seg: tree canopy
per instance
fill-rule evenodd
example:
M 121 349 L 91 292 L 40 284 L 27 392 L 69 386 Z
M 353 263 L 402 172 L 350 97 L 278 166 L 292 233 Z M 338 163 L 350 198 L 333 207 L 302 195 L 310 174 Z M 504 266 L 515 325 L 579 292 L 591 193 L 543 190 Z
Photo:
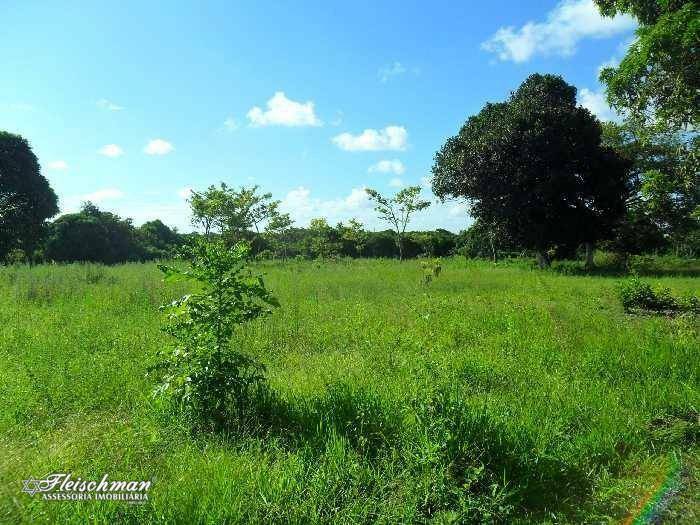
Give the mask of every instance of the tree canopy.
M 99 210 L 94 204 L 87 202 L 83 206 L 80 212 L 62 215 L 53 223 L 46 243 L 45 254 L 47 258 L 58 262 L 71 261 L 82 261 L 101 262 L 109 264 L 139 259 L 140 254 L 134 234 L 134 229 L 129 218 L 125 220 L 112 213 Z
M 46 178 L 41 174 L 39 163 L 27 140 L 18 135 L 0 131 L 0 259 L 1 261 L 10 249 L 18 248 L 24 251 L 28 256 L 32 255 L 44 233 L 46 220 L 58 213 L 57 197 Z
M 227 242 L 232 243 L 251 238 L 251 232 L 260 233 L 261 225 L 265 224 L 276 214 L 279 201 L 272 201 L 271 193 L 260 194 L 258 185 L 249 187 L 242 186 L 237 190 L 222 182 L 219 187 L 212 185 L 202 192 L 193 192 L 189 200 L 192 212 L 192 224 L 204 230 L 205 235 L 209 236 L 212 230 L 216 230 Z
M 700 126 L 700 62 L 698 55 L 700 44 L 700 4 L 695 0 L 595 0 L 602 14 L 610 17 L 620 13 L 629 13 L 636 17 L 640 24 L 636 33 L 637 37 L 618 66 L 602 69 L 601 79 L 607 86 L 608 99 L 612 106 L 644 125 L 657 129 L 674 130 L 691 127 L 697 130 Z
M 676 254 L 697 252 L 696 233 L 700 227 L 697 212 L 700 207 L 700 137 L 679 132 L 647 134 L 642 141 L 638 136 L 638 128 L 632 120 L 622 124 L 608 123 L 604 125 L 603 142 L 617 151 L 631 163 L 630 177 L 634 190 L 630 196 L 625 222 L 613 237 L 614 245 L 624 252 L 637 253 L 671 247 Z
M 488 104 L 476 115 L 469 118 L 457 135 L 449 139 L 436 154 L 433 169 L 432 187 L 435 194 L 441 198 L 465 198 L 471 203 L 471 215 L 484 224 L 501 227 L 517 245 L 542 253 L 555 245 L 575 246 L 581 243 L 592 243 L 606 236 L 625 211 L 625 203 L 631 189 L 628 180 L 629 163 L 612 149 L 601 144 L 601 125 L 589 111 L 576 105 L 576 89 L 557 76 L 534 74 L 527 78 L 506 102 Z

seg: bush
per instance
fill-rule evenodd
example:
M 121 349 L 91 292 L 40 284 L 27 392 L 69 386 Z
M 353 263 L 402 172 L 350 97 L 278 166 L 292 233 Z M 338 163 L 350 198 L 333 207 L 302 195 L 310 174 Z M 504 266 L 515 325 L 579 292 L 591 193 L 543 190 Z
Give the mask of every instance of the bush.
M 696 312 L 700 311 L 700 300 L 695 296 L 690 296 L 683 298 L 678 298 L 673 296 L 669 288 L 659 286 L 655 289 L 648 283 L 635 276 L 631 279 L 621 284 L 619 292 L 622 304 L 626 311 L 637 309 L 659 312 L 670 311 L 687 311 Z
M 22 264 L 27 262 L 27 257 L 25 253 L 22 249 L 18 248 L 10 249 L 5 257 L 5 262 L 10 265 L 15 264 Z
M 423 272 L 423 284 L 429 284 L 435 278 L 439 277 L 442 270 L 441 262 L 439 258 L 428 258 L 421 261 L 420 265 Z
M 236 327 L 271 312 L 270 306 L 279 306 L 277 301 L 266 288 L 261 277 L 252 275 L 247 266 L 249 247 L 242 243 L 229 250 L 222 242 L 208 242 L 201 240 L 185 249 L 183 256 L 189 260 L 190 268 L 183 270 L 177 267 L 158 265 L 167 280 L 188 280 L 197 282 L 199 291 L 182 297 L 163 307 L 168 313 L 165 331 L 175 338 L 174 348 L 166 353 L 162 361 L 152 369 L 161 371 L 161 381 L 155 393 L 169 396 L 207 429 L 222 430 L 232 415 L 241 418 L 254 390 L 262 385 L 264 368 L 242 352 L 230 348 L 230 341 Z

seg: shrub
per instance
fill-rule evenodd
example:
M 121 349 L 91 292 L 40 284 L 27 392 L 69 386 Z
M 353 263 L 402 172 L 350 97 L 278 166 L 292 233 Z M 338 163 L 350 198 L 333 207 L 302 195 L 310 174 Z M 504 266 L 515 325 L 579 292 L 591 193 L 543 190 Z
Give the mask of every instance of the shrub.
M 5 257 L 5 262 L 10 265 L 15 264 L 22 264 L 27 261 L 27 257 L 25 253 L 22 249 L 18 248 L 10 249 Z
M 277 301 L 266 288 L 261 277 L 252 275 L 248 267 L 249 247 L 239 243 L 230 250 L 221 242 L 207 242 L 200 240 L 185 249 L 183 255 L 191 265 L 185 270 L 173 266 L 159 265 L 167 280 L 189 280 L 198 283 L 199 291 L 182 297 L 163 307 L 168 313 L 165 329 L 175 340 L 174 348 L 166 353 L 162 361 L 154 368 L 161 371 L 161 380 L 155 394 L 168 395 L 207 427 L 218 431 L 224 426 L 229 415 L 242 416 L 253 390 L 264 382 L 264 368 L 242 352 L 231 348 L 230 341 L 236 327 L 271 312 L 271 306 L 279 306 Z
M 666 287 L 660 287 L 654 288 L 648 283 L 635 276 L 631 279 L 621 284 L 619 293 L 622 304 L 626 311 L 638 309 L 660 312 L 665 311 L 691 311 L 695 312 L 700 311 L 700 303 L 697 297 L 691 296 L 680 298 L 673 296 L 670 289 Z
M 434 279 L 432 278 L 437 278 L 440 274 L 442 269 L 441 262 L 439 258 L 432 258 L 421 261 L 420 265 L 423 271 L 423 283 L 428 284 Z

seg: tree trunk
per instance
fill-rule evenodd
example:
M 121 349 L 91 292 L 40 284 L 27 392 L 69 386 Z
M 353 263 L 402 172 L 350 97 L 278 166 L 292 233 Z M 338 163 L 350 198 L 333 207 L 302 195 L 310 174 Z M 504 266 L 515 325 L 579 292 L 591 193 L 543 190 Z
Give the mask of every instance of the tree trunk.
M 586 258 L 585 261 L 585 268 L 588 270 L 593 269 L 595 265 L 594 263 L 594 259 L 595 245 L 591 242 L 586 242 L 585 245 Z
M 497 256 L 495 248 L 494 235 L 492 234 L 488 237 L 490 237 L 490 244 L 492 255 L 492 259 L 495 264 L 497 261 Z
M 403 259 L 403 255 L 402 236 L 400 235 L 398 236 L 397 237 L 397 243 L 399 251 L 399 259 L 400 261 Z
M 549 257 L 546 252 L 542 252 L 538 251 L 536 254 L 537 263 L 541 269 L 549 268 L 551 264 Z

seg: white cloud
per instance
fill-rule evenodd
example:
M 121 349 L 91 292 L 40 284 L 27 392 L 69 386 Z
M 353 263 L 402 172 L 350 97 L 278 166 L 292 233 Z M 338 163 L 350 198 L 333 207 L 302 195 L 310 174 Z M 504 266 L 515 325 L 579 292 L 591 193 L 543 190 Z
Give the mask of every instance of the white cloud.
M 362 217 L 371 211 L 371 205 L 364 187 L 353 188 L 346 197 L 324 200 L 312 197 L 311 192 L 308 188 L 301 186 L 288 192 L 282 200 L 280 207 L 284 211 L 290 213 L 293 219 L 301 225 L 306 225 L 314 217 L 325 217 L 332 224 L 354 217 Z
M 264 110 L 257 106 L 253 107 L 248 111 L 247 116 L 252 126 L 268 126 L 272 125 L 287 126 L 321 126 L 322 123 L 315 114 L 314 109 L 314 102 L 308 101 L 303 103 L 294 101 L 287 98 L 284 92 L 278 91 L 267 101 L 266 105 L 267 109 Z
M 359 209 L 365 206 L 369 203 L 369 199 L 364 187 L 359 188 L 353 188 L 350 193 L 346 198 L 341 201 L 342 207 L 351 210 Z
M 124 109 L 124 107 L 116 104 L 106 99 L 101 99 L 97 101 L 96 105 L 102 109 L 109 111 L 120 111 Z
M 397 159 L 391 160 L 382 160 L 374 164 L 368 168 L 368 172 L 372 173 L 376 172 L 381 173 L 391 173 L 397 175 L 402 175 L 405 171 L 405 166 L 401 161 Z
M 188 199 L 193 191 L 193 188 L 189 187 L 185 187 L 179 190 L 178 190 L 177 194 L 183 199 Z
M 365 129 L 360 135 L 353 135 L 346 132 L 333 137 L 332 141 L 340 148 L 346 151 L 371 151 L 394 150 L 406 150 L 408 134 L 406 129 L 402 126 L 392 126 L 385 127 L 381 130 L 369 129 Z
M 553 10 L 548 13 L 544 22 L 529 22 L 518 29 L 512 26 L 502 27 L 488 40 L 482 44 L 482 49 L 495 53 L 501 61 L 525 62 L 536 55 L 552 55 L 569 56 L 575 53 L 578 42 L 585 38 L 604 38 L 634 29 L 636 25 L 635 19 L 628 15 L 618 15 L 613 18 L 602 17 L 592 0 L 562 0 Z
M 622 118 L 608 105 L 605 94 L 601 90 L 593 91 L 587 88 L 583 88 L 578 92 L 580 105 L 587 109 L 601 120 L 606 121 L 618 121 Z
M 399 188 L 403 186 L 404 185 L 403 180 L 397 177 L 393 177 L 389 182 L 389 186 L 395 188 Z
M 62 160 L 56 160 L 48 163 L 47 168 L 53 170 L 66 170 L 68 169 L 68 165 L 66 161 Z
M 160 139 L 155 139 L 148 142 L 144 149 L 144 152 L 149 155 L 165 155 L 171 152 L 175 149 L 173 145 L 169 142 L 159 138 Z
M 98 151 L 101 155 L 113 158 L 121 156 L 124 152 L 122 148 L 115 144 L 108 144 L 99 149 Z
M 232 117 L 228 117 L 224 122 L 224 127 L 227 131 L 231 132 L 236 131 L 239 127 L 239 125 L 237 121 Z
M 122 191 L 116 188 L 105 188 L 88 194 L 82 195 L 80 198 L 81 201 L 90 201 L 94 203 L 100 203 L 109 200 L 118 199 L 123 197 L 124 195 Z

